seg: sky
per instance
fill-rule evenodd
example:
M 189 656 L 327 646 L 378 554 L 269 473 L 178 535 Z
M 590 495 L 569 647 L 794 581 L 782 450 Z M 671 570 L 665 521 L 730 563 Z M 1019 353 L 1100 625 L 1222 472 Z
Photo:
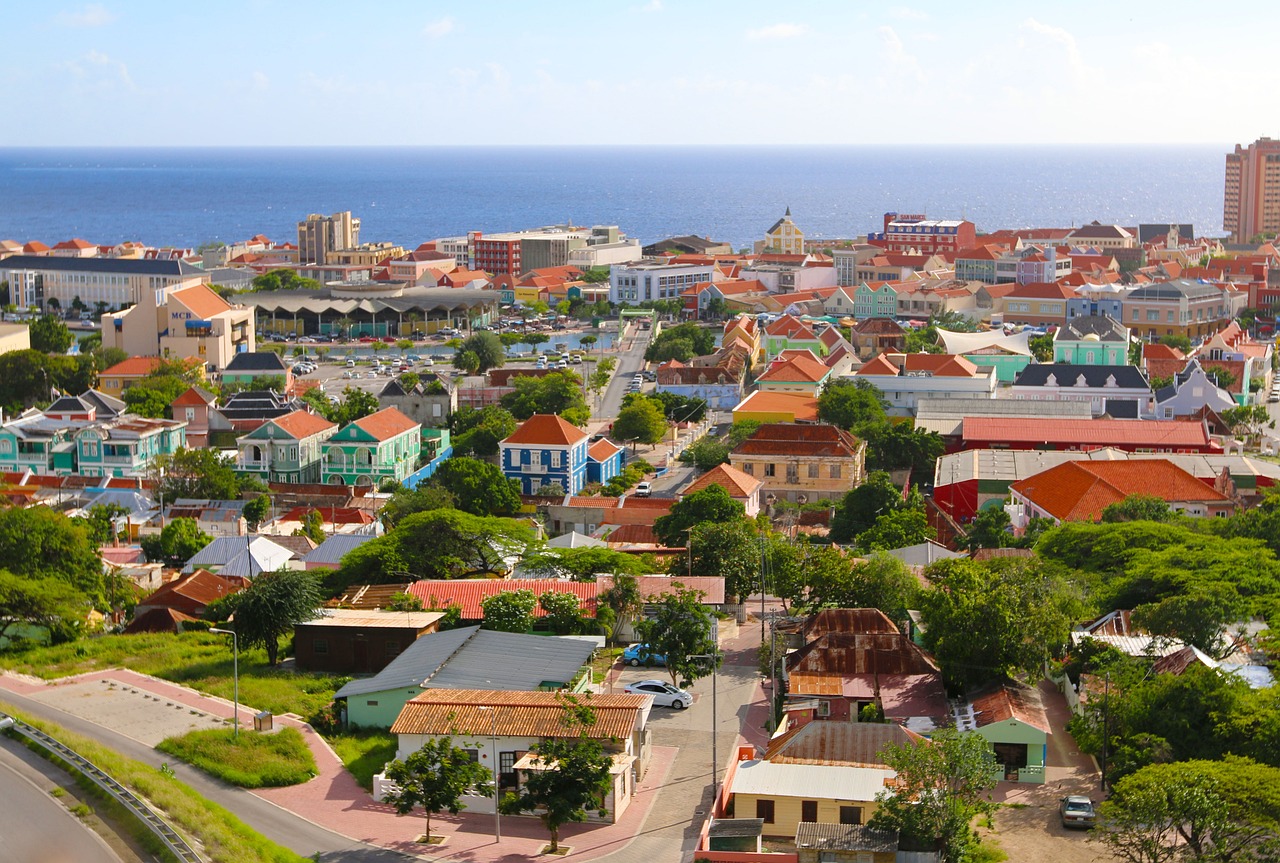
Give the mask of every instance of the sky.
M 1280 89 L 1274 88 L 1267 39 L 1280 21 L 1280 9 L 1268 2 L 1236 2 L 1226 11 L 1141 0 L 1075 0 L 1071 3 L 949 2 L 619 0 L 593 3 L 520 0 L 329 2 L 104 0 L 90 3 L 14 3 L 4 15 L 5 61 L 0 71 L 8 121 L 0 126 L 0 146 L 341 145 L 675 145 L 1157 143 L 1250 142 L 1263 135 L 1280 136 Z

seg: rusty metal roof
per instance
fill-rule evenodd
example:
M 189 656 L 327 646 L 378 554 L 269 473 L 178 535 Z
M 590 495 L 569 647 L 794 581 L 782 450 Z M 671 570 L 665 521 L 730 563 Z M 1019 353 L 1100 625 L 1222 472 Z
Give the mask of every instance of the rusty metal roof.
M 577 736 L 579 730 L 562 725 L 563 705 L 556 692 L 446 689 L 425 690 L 407 702 L 391 728 L 392 734 L 434 734 L 489 735 L 495 722 L 499 735 L 510 737 L 552 737 Z M 581 701 L 594 709 L 598 721 L 585 731 L 588 736 L 599 739 L 622 739 L 630 736 L 648 707 L 650 696 L 626 694 L 603 694 L 583 697 Z
M 840 609 L 824 609 L 810 616 L 803 625 L 804 641 L 810 641 L 828 633 L 898 633 L 899 629 L 881 610 L 874 608 L 866 608 L 852 609 L 842 608 Z
M 1003 681 L 984 687 L 970 697 L 969 702 L 978 727 L 982 727 L 1011 719 L 1017 720 L 1047 733 L 1052 732 L 1039 690 L 1014 681 Z
M 926 738 L 895 724 L 885 723 L 814 721 L 798 726 L 773 739 L 763 758 L 773 763 L 814 764 L 842 766 L 879 767 L 887 766 L 880 754 L 888 744 L 901 745 L 926 742 Z
M 822 673 L 841 676 L 860 675 L 928 674 L 937 673 L 939 669 L 930 656 L 906 636 L 896 632 L 854 633 L 830 632 L 815 638 L 786 658 L 788 669 L 791 673 L 801 672 Z

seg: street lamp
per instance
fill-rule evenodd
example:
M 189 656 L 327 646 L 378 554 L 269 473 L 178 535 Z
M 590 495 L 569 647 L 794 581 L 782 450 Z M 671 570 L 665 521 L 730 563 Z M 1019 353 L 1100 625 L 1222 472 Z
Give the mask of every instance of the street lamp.
M 495 844 L 500 843 L 501 837 L 499 802 L 499 782 L 500 776 L 499 772 L 496 725 L 497 708 L 493 706 L 478 706 L 477 710 L 491 712 L 492 767 L 494 790 L 493 794 L 495 811 L 494 812 L 495 819 L 494 826 Z
M 710 660 L 712 664 L 712 694 L 713 698 L 712 743 L 712 754 L 713 768 L 712 772 L 713 788 L 712 812 L 714 813 L 719 797 L 719 781 L 718 776 L 719 768 L 717 738 L 718 727 L 717 674 L 717 667 L 719 663 L 719 654 L 718 650 L 713 654 L 691 654 L 686 658 L 698 660 Z
M 234 630 L 215 628 L 209 628 L 209 632 L 217 634 L 227 634 L 232 636 L 233 640 L 233 703 L 234 707 L 233 726 L 233 739 L 238 741 L 239 719 L 238 678 L 238 636 Z

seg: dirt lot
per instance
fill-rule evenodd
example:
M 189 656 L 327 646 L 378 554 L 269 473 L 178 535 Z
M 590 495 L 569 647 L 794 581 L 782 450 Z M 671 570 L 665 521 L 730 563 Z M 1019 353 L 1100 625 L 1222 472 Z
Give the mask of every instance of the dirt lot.
M 1001 806 L 994 819 L 996 830 L 991 834 L 1009 856 L 1010 863 L 1112 863 L 1119 860 L 1094 835 L 1092 831 L 1062 828 L 1055 804 L 1033 804 L 1018 808 Z

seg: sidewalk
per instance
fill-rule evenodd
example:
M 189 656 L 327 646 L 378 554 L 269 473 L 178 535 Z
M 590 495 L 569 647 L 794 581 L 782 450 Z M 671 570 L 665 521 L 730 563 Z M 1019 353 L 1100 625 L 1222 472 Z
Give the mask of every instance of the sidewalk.
M 355 840 L 383 846 L 430 860 L 504 861 L 532 859 L 547 842 L 547 832 L 538 819 L 531 816 L 504 816 L 501 821 L 502 842 L 498 846 L 493 839 L 494 816 L 477 814 L 441 815 L 432 818 L 432 833 L 449 837 L 443 846 L 422 846 L 412 841 L 423 832 L 425 821 L 421 814 L 399 817 L 390 806 L 376 803 L 353 779 L 324 739 L 297 716 L 276 716 L 276 724 L 299 729 L 313 753 L 320 773 L 302 785 L 248 792 L 319 826 Z M 93 713 L 93 697 L 114 698 L 127 688 L 132 694 L 149 693 L 156 698 L 136 702 L 134 722 L 128 729 L 111 729 L 153 746 L 156 741 L 145 725 L 149 717 L 157 726 L 169 722 L 169 713 L 189 715 L 188 710 L 199 711 L 210 728 L 212 719 L 230 719 L 234 713 L 232 703 L 165 681 L 124 669 L 110 669 L 47 682 L 8 673 L 0 674 L 0 689 L 38 698 L 65 687 L 79 687 L 77 715 L 87 718 Z M 655 746 L 649 768 L 632 802 L 616 824 L 571 824 L 561 828 L 561 843 L 573 849 L 572 859 L 595 859 L 626 847 L 644 826 L 659 789 L 665 785 L 676 754 L 675 748 Z M 240 705 L 240 721 L 251 727 L 255 709 Z

